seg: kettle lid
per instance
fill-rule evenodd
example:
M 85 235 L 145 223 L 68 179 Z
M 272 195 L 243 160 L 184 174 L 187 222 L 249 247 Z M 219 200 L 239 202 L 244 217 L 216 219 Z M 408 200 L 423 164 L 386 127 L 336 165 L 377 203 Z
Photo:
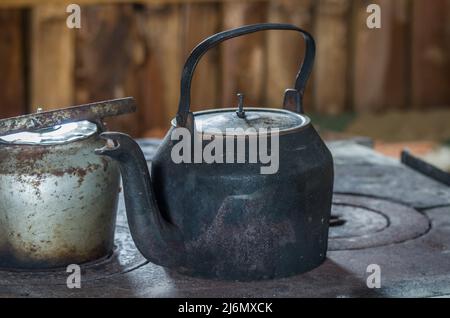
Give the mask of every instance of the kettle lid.
M 67 108 L 44 111 L 40 108 L 34 113 L 10 118 L 0 119 L 0 143 L 14 144 L 19 145 L 52 145 L 65 143 L 87 138 L 98 131 L 98 127 L 94 122 L 100 122 L 103 118 L 132 112 L 136 110 L 135 100 L 129 97 L 80 105 Z
M 77 141 L 90 137 L 98 131 L 98 128 L 96 124 L 88 121 L 78 121 L 54 126 L 37 130 L 20 132 L 2 136 L 0 138 L 0 143 L 3 143 L 15 145 L 54 145 Z
M 263 129 L 268 131 L 272 129 L 277 129 L 281 132 L 285 132 L 299 129 L 308 125 L 311 121 L 307 116 L 282 109 L 262 108 L 255 108 L 249 107 L 240 113 L 234 108 L 228 108 L 196 112 L 194 113 L 197 132 L 201 132 L 213 135 L 219 133 L 229 135 L 254 134 L 259 132 Z
M 136 111 L 136 105 L 133 98 L 128 97 L 118 99 L 102 101 L 98 102 L 47 111 L 39 111 L 35 113 L 8 118 L 0 119 L 0 136 L 22 132 L 49 128 L 67 123 L 81 121 L 90 121 L 97 122 L 106 117 L 116 116 Z

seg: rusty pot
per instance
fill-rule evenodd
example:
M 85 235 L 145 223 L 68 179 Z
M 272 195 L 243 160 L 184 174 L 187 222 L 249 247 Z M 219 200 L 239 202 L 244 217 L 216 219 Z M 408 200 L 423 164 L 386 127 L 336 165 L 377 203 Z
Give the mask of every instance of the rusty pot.
M 104 257 L 112 253 L 120 176 L 117 164 L 108 158 L 100 158 L 94 154 L 94 149 L 102 144 L 99 134 L 103 131 L 103 126 L 98 119 L 107 115 L 109 111 L 95 105 L 72 108 L 68 110 L 38 113 L 0 121 L 0 158 L 0 268 L 35 269 L 43 269 L 87 262 Z
M 333 182 L 333 163 L 331 154 L 313 127 L 309 118 L 303 114 L 302 99 L 306 83 L 311 71 L 314 58 L 314 40 L 308 33 L 292 25 L 280 24 L 257 24 L 222 32 L 207 38 L 194 49 L 185 64 L 182 74 L 180 99 L 178 113 L 152 162 L 151 177 L 142 152 L 136 142 L 124 133 L 104 132 L 101 137 L 115 141 L 114 147 L 103 147 L 96 153 L 116 159 L 119 163 L 123 180 L 128 223 L 136 245 L 143 255 L 151 261 L 188 275 L 231 280 L 255 280 L 289 276 L 307 271 L 321 264 L 326 254 Z M 237 108 L 190 112 L 190 87 L 195 68 L 202 55 L 210 48 L 225 40 L 263 30 L 288 30 L 300 32 L 306 42 L 305 58 L 293 88 L 285 90 L 284 109 L 245 108 L 242 97 Z M 270 154 L 278 153 L 279 167 L 268 172 L 265 160 L 255 161 L 256 154 L 251 147 L 269 137 L 273 140 L 270 144 Z M 215 150 L 213 155 L 196 161 L 196 138 L 201 140 L 200 149 L 207 153 L 220 140 L 232 143 L 231 149 L 237 149 L 240 140 L 244 146 L 244 152 Z M 194 142 L 173 139 L 180 132 L 193 137 Z M 186 161 L 174 156 L 182 153 Z M 187 145 L 182 151 L 178 151 L 183 144 Z

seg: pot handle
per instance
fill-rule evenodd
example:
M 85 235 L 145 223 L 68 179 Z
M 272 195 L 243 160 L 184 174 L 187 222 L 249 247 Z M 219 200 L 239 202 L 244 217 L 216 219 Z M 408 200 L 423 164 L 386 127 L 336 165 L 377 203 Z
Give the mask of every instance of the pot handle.
M 300 32 L 302 34 L 306 44 L 305 55 L 300 69 L 296 77 L 295 85 L 295 89 L 287 89 L 285 93 L 284 102 L 284 108 L 295 106 L 297 112 L 302 112 L 302 100 L 307 81 L 311 73 L 315 55 L 315 42 L 311 35 L 307 32 L 295 26 L 288 24 L 264 23 L 249 25 L 221 32 L 207 38 L 195 47 L 187 59 L 182 72 L 181 81 L 181 89 L 177 117 L 176 115 L 177 126 L 185 127 L 188 123 L 188 118 L 190 114 L 190 93 L 193 74 L 200 59 L 209 49 L 226 40 L 236 37 L 260 31 L 269 30 L 291 30 Z

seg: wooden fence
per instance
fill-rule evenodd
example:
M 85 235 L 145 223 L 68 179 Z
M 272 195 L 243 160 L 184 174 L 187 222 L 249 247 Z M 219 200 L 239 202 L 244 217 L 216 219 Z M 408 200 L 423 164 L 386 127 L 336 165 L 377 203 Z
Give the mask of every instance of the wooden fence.
M 348 0 L 178 1 L 122 1 L 80 0 L 82 17 L 80 29 L 69 29 L 66 25 L 67 14 L 65 1 L 1 0 L 0 8 L 0 117 L 6 117 L 24 113 L 42 106 L 46 109 L 124 96 L 135 96 L 139 104 L 139 112 L 113 121 L 110 126 L 138 136 L 152 134 L 166 128 L 170 118 L 175 115 L 178 102 L 180 71 L 189 52 L 203 38 L 221 30 L 258 22 L 278 22 L 291 23 L 310 31 L 317 40 L 317 56 L 313 76 L 308 86 L 305 102 L 307 111 L 334 114 L 350 111 L 365 112 L 392 109 L 422 109 L 450 105 L 450 0 Z M 241 92 L 246 95 L 246 105 L 280 107 L 284 89 L 291 87 L 303 53 L 303 44 L 297 33 L 278 31 L 269 31 L 226 42 L 206 55 L 197 69 L 192 90 L 193 110 L 236 105 L 236 93 Z M 382 29 L 368 29 L 366 25 L 367 7 L 372 2 L 382 6 Z

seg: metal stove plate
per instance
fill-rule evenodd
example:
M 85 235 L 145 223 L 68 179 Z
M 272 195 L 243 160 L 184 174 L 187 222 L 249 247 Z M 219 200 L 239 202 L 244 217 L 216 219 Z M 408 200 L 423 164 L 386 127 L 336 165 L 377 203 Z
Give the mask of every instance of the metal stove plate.
M 375 201 L 381 202 L 379 206 L 394 207 L 390 213 L 407 209 L 408 213 L 398 212 L 406 217 L 400 221 L 407 223 L 401 226 L 402 231 L 412 224 L 408 217 L 421 216 L 419 212 L 404 205 L 384 200 L 366 197 L 361 195 L 375 195 L 398 202 L 402 201 L 423 211 L 432 222 L 433 226 L 422 235 L 423 227 L 413 235 L 406 241 L 401 243 L 391 239 L 383 246 L 350 250 L 329 251 L 325 263 L 311 272 L 284 279 L 244 283 L 201 280 L 170 273 L 157 265 L 148 263 L 134 270 L 126 271 L 122 274 L 114 274 L 101 279 L 94 279 L 82 284 L 82 289 L 69 289 L 63 284 L 54 286 L 46 279 L 43 285 L 33 285 L 28 281 L 10 282 L 12 286 L 0 286 L 0 297 L 260 297 L 435 297 L 450 295 L 450 191 L 445 187 L 376 153 L 371 149 L 348 142 L 336 142 L 331 144 L 337 173 L 335 187 L 340 192 L 355 193 L 355 195 L 335 195 L 335 204 L 356 207 L 378 214 L 381 208 L 376 206 Z M 382 269 L 382 289 L 368 289 L 367 284 L 367 265 L 377 263 Z M 156 140 L 140 140 L 147 159 L 151 159 L 160 141 Z M 371 236 L 384 233 L 392 226 L 380 230 L 380 226 L 365 228 Z M 350 229 L 343 228 L 336 232 L 336 236 L 355 235 Z M 0 285 L 5 282 L 4 273 L 0 271 Z M 330 247 L 337 243 L 330 234 Z M 358 235 L 365 231 L 360 228 Z M 425 218 L 419 217 L 422 224 Z M 119 214 L 121 221 L 124 216 Z M 356 236 L 360 241 L 362 236 Z M 399 244 L 388 243 L 392 241 Z

